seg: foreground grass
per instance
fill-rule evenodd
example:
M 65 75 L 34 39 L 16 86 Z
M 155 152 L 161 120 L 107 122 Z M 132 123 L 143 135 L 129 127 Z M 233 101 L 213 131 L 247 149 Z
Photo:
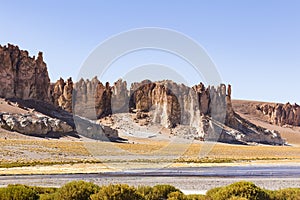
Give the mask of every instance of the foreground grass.
M 59 188 L 53 188 L 19 185 L 9 185 L 5 188 L 0 188 L 0 200 L 25 200 L 29 199 L 34 200 L 99 200 L 225 200 L 229 199 L 242 200 L 278 200 L 276 199 L 285 200 L 297 200 L 300 196 L 300 188 L 291 188 L 272 191 L 263 189 L 250 182 L 245 182 L 243 181 L 234 183 L 227 186 L 215 188 L 207 191 L 206 195 L 185 195 L 178 189 L 170 185 L 142 186 L 135 187 L 124 184 L 119 184 L 103 186 L 99 186 L 91 182 L 77 181 L 73 181 Z

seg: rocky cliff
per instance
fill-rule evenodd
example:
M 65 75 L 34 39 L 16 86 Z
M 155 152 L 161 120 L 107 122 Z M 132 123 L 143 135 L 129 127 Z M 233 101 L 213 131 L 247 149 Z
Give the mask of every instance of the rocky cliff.
M 120 80 L 116 81 L 112 87 L 108 82 L 104 84 L 99 81 L 95 76 L 92 80 L 86 80 L 80 79 L 78 82 L 74 83 L 70 77 L 66 82 L 61 78 L 53 84 L 51 84 L 50 95 L 51 93 L 51 100 L 54 105 L 68 111 L 93 120 L 107 116 L 113 113 L 129 112 L 128 102 L 129 104 L 129 92 L 127 89 L 127 82 Z
M 133 114 L 136 122 L 142 126 L 156 124 L 171 130 L 179 126 L 185 126 L 193 130 L 187 132 L 207 140 L 217 140 L 227 142 L 237 142 L 241 143 L 254 142 L 273 144 L 283 144 L 283 141 L 278 133 L 272 132 L 254 125 L 237 115 L 233 110 L 231 100 L 231 85 L 227 87 L 223 84 L 216 86 L 206 87 L 201 83 L 191 87 L 169 81 L 163 81 L 153 82 L 146 80 L 139 83 L 133 83 L 128 90 L 126 81 L 119 80 L 112 85 L 108 83 L 103 84 L 96 77 L 91 80 L 82 80 L 74 84 L 71 78 L 65 81 L 61 79 L 50 85 L 47 69 L 42 53 L 38 54 L 37 58 L 29 56 L 27 51 L 20 50 L 17 46 L 9 44 L 5 47 L 0 46 L 0 97 L 16 99 L 31 104 L 31 100 L 36 101 L 29 107 L 36 108 L 38 102 L 51 105 L 45 106 L 55 106 L 57 110 L 55 117 L 51 108 L 42 114 L 53 115 L 54 119 L 44 118 L 37 116 L 22 116 L 6 113 L 2 113 L 2 126 L 9 127 L 13 131 L 15 126 L 20 133 L 22 128 L 28 135 L 26 126 L 22 120 L 26 118 L 34 121 L 33 126 L 27 130 L 34 128 L 39 132 L 44 132 L 38 129 L 45 128 L 45 132 L 56 130 L 61 132 L 74 130 L 76 124 L 68 117 L 62 121 L 68 123 L 69 128 L 61 129 L 61 125 L 56 126 L 56 118 L 63 119 L 62 111 L 75 114 L 78 121 L 76 128 L 88 136 L 94 133 L 88 130 L 93 127 L 102 133 L 98 136 L 102 138 L 104 131 L 103 127 L 98 126 L 90 121 L 123 112 Z M 285 124 L 300 125 L 298 104 L 293 106 L 289 104 L 282 105 L 278 104 L 274 107 L 264 106 L 257 108 L 269 116 L 272 122 L 280 125 Z M 109 130 L 111 136 L 116 137 L 117 133 L 113 130 Z M 174 134 L 181 134 L 180 131 Z M 82 122 L 90 122 L 85 124 Z
M 104 86 L 96 77 L 91 80 L 86 80 L 86 81 L 82 79 L 75 83 L 74 88 L 73 102 L 74 104 L 74 113 L 83 117 L 93 120 L 107 116 L 112 114 L 111 102 L 112 94 L 111 88 L 108 82 Z
M 212 86 L 206 87 L 201 83 L 193 87 L 189 87 L 182 84 L 178 84 L 171 81 L 163 81 L 153 82 L 146 80 L 139 83 L 133 83 L 128 91 L 126 81 L 119 80 L 111 86 L 109 83 L 103 84 L 96 77 L 91 80 L 81 80 L 74 84 L 73 94 L 69 93 L 73 98 L 73 112 L 77 115 L 93 120 L 98 119 L 122 112 L 135 114 L 134 121 L 141 125 L 145 125 L 158 124 L 169 129 L 173 129 L 178 126 L 192 127 L 193 131 L 188 131 L 198 138 L 202 138 L 206 140 L 216 140 L 233 143 L 246 143 L 253 142 L 271 144 L 283 144 L 284 142 L 281 138 L 279 133 L 270 131 L 257 126 L 242 118 L 233 111 L 231 100 L 231 86 L 226 87 L 223 83 L 217 87 Z M 66 97 L 62 99 L 65 82 L 60 79 L 52 88 L 61 88 L 56 90 L 51 94 L 61 94 L 52 96 L 54 104 L 63 107 L 64 103 L 60 103 L 59 98 L 65 102 Z
M 257 105 L 256 109 L 261 112 L 266 116 L 267 116 L 270 122 L 277 125 L 284 126 L 282 125 L 287 125 L 300 126 L 300 106 L 296 104 L 292 105 L 290 103 L 282 104 L 273 104 L 263 103 L 265 104 Z
M 7 98 L 32 99 L 45 101 L 49 102 L 49 92 L 50 80 L 48 76 L 47 68 L 45 63 L 43 60 L 43 55 L 40 51 L 36 59 L 34 56 L 30 57 L 27 51 L 21 50 L 16 46 L 8 44 L 7 46 L 0 46 L 0 97 Z
M 71 78 L 68 78 L 66 82 L 61 78 L 55 83 L 50 85 L 50 98 L 52 102 L 56 107 L 60 107 L 65 110 L 71 113 L 72 113 L 72 104 L 73 82 Z
M 110 108 L 110 99 L 104 99 L 112 95 L 106 95 L 106 89 L 100 82 L 95 80 L 91 84 L 87 84 L 80 82 L 77 83 L 77 87 L 75 87 L 71 78 L 65 81 L 62 78 L 55 83 L 50 85 L 50 81 L 47 69 L 46 64 L 43 60 L 43 53 L 39 52 L 37 58 L 29 56 L 28 52 L 24 50 L 20 50 L 18 46 L 9 44 L 6 46 L 0 46 L 0 98 L 10 99 L 6 101 L 15 103 L 23 109 L 25 113 L 3 112 L 0 109 L 0 127 L 12 131 L 16 131 L 28 135 L 34 135 L 45 136 L 51 134 L 55 137 L 59 137 L 64 134 L 77 131 L 77 134 L 81 132 L 90 134 L 90 131 L 84 129 L 92 127 L 99 130 L 98 138 L 118 138 L 116 131 L 100 125 L 91 123 L 85 119 L 80 119 L 80 126 L 75 127 L 73 116 L 69 113 L 73 112 L 72 108 L 73 98 L 74 97 L 73 90 L 75 88 L 81 98 L 81 102 L 90 101 L 97 101 L 97 110 L 96 117 L 102 117 L 103 113 L 107 113 Z M 95 96 L 93 91 L 99 91 Z M 27 113 L 31 108 L 33 112 Z M 90 125 L 84 126 L 85 123 Z M 85 109 L 84 105 L 82 108 Z

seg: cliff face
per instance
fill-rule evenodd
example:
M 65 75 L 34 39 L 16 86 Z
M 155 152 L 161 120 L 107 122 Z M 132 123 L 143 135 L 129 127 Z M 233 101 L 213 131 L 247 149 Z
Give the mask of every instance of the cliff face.
M 96 77 L 91 80 L 86 80 L 86 81 L 82 79 L 75 83 L 74 88 L 74 93 L 73 97 L 74 105 L 74 113 L 83 117 L 94 120 L 112 114 L 111 105 L 112 92 L 108 82 L 104 86 Z
M 289 125 L 300 126 L 300 106 L 296 104 L 292 105 L 289 103 L 285 103 L 287 104 L 275 104 L 277 105 L 271 104 L 267 104 L 257 105 L 256 109 L 266 115 L 271 123 L 282 126 L 285 125 Z
M 32 99 L 45 101 L 49 102 L 49 92 L 50 80 L 48 76 L 47 68 L 45 63 L 43 60 L 43 55 L 40 51 L 37 58 L 29 56 L 27 51 L 21 50 L 16 46 L 8 44 L 8 46 L 0 47 L 0 97 L 7 98 Z
M 153 117 L 153 121 L 166 127 L 173 128 L 179 124 L 186 125 L 198 128 L 203 126 L 202 122 L 204 116 L 209 116 L 221 122 L 225 122 L 226 110 L 226 86 L 222 85 L 217 88 L 211 87 L 205 88 L 202 83 L 191 88 L 184 85 L 175 83 L 171 81 L 150 82 L 145 81 L 140 83 L 136 83 L 131 86 L 130 97 L 130 109 L 146 112 L 150 112 Z
M 68 111 L 72 111 L 72 96 L 74 103 L 74 113 L 90 119 L 99 119 L 114 113 L 129 112 L 150 112 L 153 118 L 153 122 L 158 123 L 166 127 L 174 127 L 179 124 L 194 126 L 200 126 L 202 116 L 208 115 L 219 121 L 225 121 L 226 113 L 226 107 L 229 106 L 228 112 L 233 112 L 230 102 L 230 96 L 226 92 L 226 86 L 222 85 L 217 88 L 211 87 L 206 88 L 202 83 L 191 88 L 184 85 L 175 83 L 171 81 L 152 82 L 148 80 L 143 81 L 139 83 L 133 83 L 128 91 L 126 81 L 119 80 L 111 86 L 107 82 L 104 86 L 96 77 L 91 80 L 84 80 L 82 79 L 73 85 L 72 79 L 68 79 L 66 82 L 62 79 L 58 80 L 52 87 L 51 92 L 53 104 L 62 108 Z M 73 86 L 74 95 L 69 87 Z
M 217 87 L 206 87 L 201 83 L 191 88 L 182 84 L 178 84 L 171 81 L 163 81 L 153 82 L 146 80 L 139 83 L 133 83 L 128 91 L 126 81 L 119 80 L 111 86 L 107 82 L 104 86 L 96 77 L 91 80 L 82 80 L 74 84 L 74 92 L 70 93 L 73 97 L 74 108 L 73 112 L 77 115 L 90 119 L 99 119 L 116 113 L 129 112 L 133 114 L 136 122 L 143 126 L 147 126 L 153 124 L 158 124 L 167 128 L 172 129 L 180 125 L 191 128 L 195 131 L 188 130 L 198 138 L 203 138 L 207 140 L 216 140 L 233 143 L 244 143 L 253 142 L 271 144 L 283 144 L 284 142 L 281 138 L 279 133 L 273 132 L 257 126 L 242 118 L 233 111 L 231 100 L 231 86 L 226 87 L 223 83 Z M 64 103 L 59 103 L 61 98 L 64 102 L 66 98 L 62 98 L 64 89 L 66 84 L 63 80 L 59 80 L 53 88 L 57 88 L 53 94 L 61 94 L 56 96 L 52 95 L 53 103 L 63 108 Z
M 95 118 L 106 116 L 110 112 L 111 93 L 109 84 L 104 87 L 99 81 L 95 79 L 90 82 L 81 81 L 74 85 L 71 78 L 65 81 L 62 78 L 55 83 L 50 85 L 46 64 L 43 60 L 43 55 L 40 51 L 37 58 L 29 56 L 27 51 L 21 50 L 16 46 L 8 44 L 8 46 L 0 47 L 0 97 L 4 98 L 8 98 L 16 102 L 25 109 L 30 108 L 40 112 L 34 112 L 26 115 L 22 115 L 17 113 L 4 113 L 0 111 L 0 127 L 13 131 L 29 135 L 47 135 L 50 133 L 56 136 L 74 131 L 75 125 L 81 124 L 76 127 L 78 133 L 86 133 L 88 136 L 92 130 L 99 130 L 98 138 L 117 138 L 117 132 L 107 127 L 103 127 L 95 123 L 91 123 L 87 120 L 83 119 L 77 120 L 78 124 L 74 124 L 74 119 L 70 113 L 74 112 L 72 107 L 74 95 L 82 105 L 76 107 L 77 111 L 81 112 L 82 115 L 89 112 L 89 108 L 93 111 L 97 110 L 97 112 L 92 112 Z M 92 100 L 94 108 L 86 107 Z M 95 129 L 90 130 L 91 126 Z M 74 89 L 75 95 L 73 93 Z
M 129 112 L 129 106 L 128 108 L 129 102 L 129 92 L 127 89 L 127 82 L 120 79 L 119 80 L 115 82 L 113 86 L 111 88 L 112 95 L 111 98 L 111 105 L 112 113 L 120 113 Z
M 72 113 L 72 100 L 73 94 L 72 96 L 73 90 L 73 82 L 71 78 L 69 78 L 66 82 L 61 78 L 55 83 L 50 85 L 50 97 L 52 102 L 56 107 L 60 107 L 65 110 L 71 113 Z
M 73 83 L 72 79 L 70 77 L 66 82 L 62 78 L 55 83 L 51 85 L 51 100 L 54 105 L 68 111 L 89 119 L 95 120 L 112 114 L 113 113 L 128 112 L 129 108 L 128 105 L 129 99 L 129 95 L 126 82 L 121 80 L 115 82 L 113 86 L 110 86 L 109 83 L 103 84 L 95 77 L 91 80 L 86 80 L 80 79 L 77 83 Z M 73 102 L 74 110 L 72 110 L 72 104 Z
M 173 86 L 168 82 L 159 82 L 153 83 L 149 81 L 144 81 L 142 82 L 133 84 L 130 90 L 130 101 L 129 106 L 131 111 L 151 112 L 153 118 L 153 122 L 158 123 L 166 127 L 174 127 L 178 124 L 180 124 L 181 118 L 183 114 L 181 112 L 180 101 L 181 99 L 176 97 L 176 95 L 170 87 Z M 174 89 L 180 89 L 179 87 L 173 88 Z

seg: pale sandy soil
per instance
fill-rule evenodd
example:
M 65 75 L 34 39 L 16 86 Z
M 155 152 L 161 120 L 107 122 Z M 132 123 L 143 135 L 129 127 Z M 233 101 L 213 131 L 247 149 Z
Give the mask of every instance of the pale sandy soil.
M 1 112 L 16 113 L 22 114 L 30 112 L 34 111 L 32 110 L 25 110 L 21 108 L 18 107 L 17 104 L 13 103 L 9 103 L 2 98 L 0 98 L 0 110 Z
M 100 163 L 95 163 L 91 164 L 85 163 L 80 163 L 76 164 L 57 164 L 49 166 L 39 166 L 41 165 L 35 166 L 22 167 L 4 168 L 0 168 L 0 175 L 9 175 L 28 174 L 75 174 L 90 173 L 109 172 L 113 172 L 118 171 L 105 165 Z

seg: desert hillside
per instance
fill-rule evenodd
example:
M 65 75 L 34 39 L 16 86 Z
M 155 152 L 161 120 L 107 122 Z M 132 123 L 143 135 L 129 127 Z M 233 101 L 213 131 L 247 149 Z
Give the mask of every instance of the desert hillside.
M 280 132 L 281 135 L 289 144 L 300 145 L 300 127 L 298 126 L 294 126 L 286 124 L 281 126 L 279 125 L 275 125 L 270 119 L 270 117 L 264 114 L 259 110 L 257 108 L 263 105 L 277 106 L 277 103 L 263 102 L 256 101 L 242 100 L 232 100 L 232 105 L 235 112 L 239 114 L 239 115 L 255 124 L 271 130 L 275 130 L 279 132 Z

